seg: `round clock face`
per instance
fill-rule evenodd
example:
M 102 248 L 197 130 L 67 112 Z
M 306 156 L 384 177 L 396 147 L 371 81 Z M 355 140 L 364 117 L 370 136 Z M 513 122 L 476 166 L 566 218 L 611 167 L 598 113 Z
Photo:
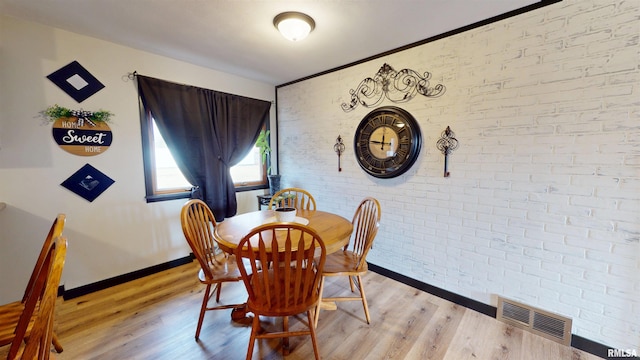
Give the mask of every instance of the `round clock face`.
M 398 176 L 407 171 L 414 163 L 418 157 L 421 146 L 421 133 L 417 122 L 411 114 L 398 107 L 387 106 L 376 109 L 366 115 L 357 127 L 354 142 L 356 158 L 362 169 L 372 176 L 380 178 L 390 178 Z

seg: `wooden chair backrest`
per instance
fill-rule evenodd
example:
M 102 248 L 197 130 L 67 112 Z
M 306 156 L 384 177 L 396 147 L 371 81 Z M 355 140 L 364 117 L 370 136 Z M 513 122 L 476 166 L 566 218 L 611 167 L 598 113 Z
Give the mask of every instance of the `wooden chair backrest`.
M 25 302 L 25 306 L 15 330 L 15 336 L 12 341 L 7 358 L 11 360 L 18 359 L 33 359 L 44 360 L 49 359 L 53 333 L 53 325 L 55 305 L 59 286 L 66 257 L 67 239 L 59 235 L 51 243 L 49 247 L 45 249 L 44 259 L 35 277 L 33 287 Z M 31 329 L 27 336 L 27 331 L 31 322 Z
M 278 207 L 293 207 L 297 209 L 304 210 L 316 210 L 316 204 L 315 200 L 311 194 L 307 191 L 303 189 L 297 188 L 285 188 L 275 193 L 269 203 L 268 208 L 272 209 L 277 206 Z M 281 196 L 286 194 L 295 196 L 293 198 L 287 199 L 278 204 L 276 199 Z
M 326 249 L 323 241 L 315 231 L 305 225 L 290 223 L 271 223 L 254 228 L 241 240 L 235 252 L 236 257 L 243 281 L 249 294 L 249 301 L 264 312 L 282 314 L 288 313 L 295 314 L 305 311 L 318 300 L 318 287 L 326 257 Z M 243 258 L 248 260 L 250 272 L 242 264 Z M 263 264 L 269 264 L 268 268 Z
M 366 257 L 373 244 L 373 241 L 378 231 L 381 215 L 381 208 L 377 199 L 370 197 L 366 197 L 359 205 L 354 215 L 352 222 L 354 230 L 352 240 L 352 252 L 358 256 L 358 261 L 356 270 L 362 269 L 366 262 Z M 344 250 L 348 250 L 349 244 L 344 246 Z
M 204 201 L 197 199 L 193 199 L 186 202 L 181 211 L 181 224 L 184 235 L 189 245 L 200 265 L 206 278 L 210 280 L 214 278 L 212 268 L 224 265 L 220 261 L 222 254 L 214 238 L 214 230 L 217 225 L 214 215 L 208 206 Z
M 66 220 L 66 214 L 58 214 L 56 218 L 53 222 L 51 226 L 48 234 L 44 242 L 40 253 L 30 277 L 23 296 L 22 301 L 24 303 L 29 295 L 33 286 L 40 269 L 49 249 L 55 238 L 62 235 Z

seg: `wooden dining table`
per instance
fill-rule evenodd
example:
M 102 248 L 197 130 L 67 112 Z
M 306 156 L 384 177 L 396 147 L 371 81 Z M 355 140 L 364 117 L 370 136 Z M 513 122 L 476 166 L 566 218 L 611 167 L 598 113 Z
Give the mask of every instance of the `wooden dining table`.
M 335 252 L 344 247 L 349 241 L 353 228 L 350 221 L 339 215 L 327 212 L 315 210 L 298 210 L 296 216 L 295 222 L 305 224 L 316 232 L 321 238 L 325 245 L 327 254 Z M 217 224 L 214 233 L 214 237 L 221 249 L 226 252 L 233 254 L 240 240 L 254 228 L 261 225 L 269 223 L 276 222 L 275 214 L 275 210 L 262 210 L 242 214 L 227 218 L 223 221 Z
M 298 210 L 296 216 L 295 222 L 305 224 L 314 230 L 324 242 L 327 254 L 338 251 L 348 244 L 353 228 L 352 223 L 348 220 L 341 216 L 327 212 L 315 210 Z M 275 210 L 261 210 L 242 214 L 227 218 L 223 221 L 217 224 L 214 231 L 214 237 L 220 248 L 227 253 L 233 254 L 242 238 L 246 235 L 254 228 L 261 225 L 269 223 L 276 222 L 275 214 Z M 240 307 L 232 310 L 232 319 L 238 321 L 244 319 L 246 315 L 246 307 Z M 330 310 L 336 310 L 335 304 L 326 304 L 322 302 L 323 309 Z

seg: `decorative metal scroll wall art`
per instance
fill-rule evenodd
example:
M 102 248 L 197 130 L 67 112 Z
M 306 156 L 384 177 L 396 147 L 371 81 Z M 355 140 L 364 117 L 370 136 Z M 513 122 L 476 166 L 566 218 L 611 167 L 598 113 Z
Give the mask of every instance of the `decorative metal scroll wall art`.
M 334 146 L 334 150 L 336 153 L 338 157 L 338 171 L 340 172 L 342 171 L 341 164 L 341 156 L 342 154 L 345 150 L 345 146 L 342 139 L 340 135 L 336 138 L 336 142 Z
M 421 75 L 417 72 L 411 69 L 403 69 L 399 71 L 394 70 L 391 66 L 385 63 L 373 78 L 369 77 L 361 81 L 357 88 L 349 91 L 351 98 L 350 103 L 342 103 L 341 106 L 344 112 L 348 112 L 360 105 L 370 108 L 376 106 L 382 102 L 385 98 L 394 103 L 402 103 L 407 102 L 419 94 L 429 98 L 433 98 L 441 96 L 446 90 L 445 86 L 441 84 L 431 87 L 429 83 L 431 76 L 430 72 L 425 72 Z
M 448 177 L 450 174 L 448 170 L 448 155 L 457 148 L 459 144 L 457 139 L 455 138 L 455 134 L 448 125 L 447 128 L 442 132 L 441 137 L 437 142 L 437 147 L 443 154 L 445 158 L 444 161 L 444 177 Z

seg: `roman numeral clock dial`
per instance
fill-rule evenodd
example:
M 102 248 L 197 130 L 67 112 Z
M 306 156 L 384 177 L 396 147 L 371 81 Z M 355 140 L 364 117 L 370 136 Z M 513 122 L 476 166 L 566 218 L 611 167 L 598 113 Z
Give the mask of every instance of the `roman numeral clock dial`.
M 411 114 L 400 108 L 392 106 L 386 106 L 374 110 L 365 116 L 357 127 L 354 139 L 354 145 L 357 162 L 365 172 L 372 176 L 380 178 L 392 178 L 400 175 L 407 171 L 415 162 L 419 155 L 422 139 L 420 130 L 417 122 Z

